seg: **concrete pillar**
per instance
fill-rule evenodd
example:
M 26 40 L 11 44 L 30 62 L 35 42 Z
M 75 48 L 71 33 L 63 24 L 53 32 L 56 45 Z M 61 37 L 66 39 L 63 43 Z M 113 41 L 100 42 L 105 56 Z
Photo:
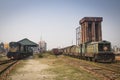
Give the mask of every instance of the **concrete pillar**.
M 85 43 L 85 25 L 83 23 L 83 43 Z
M 99 35 L 99 41 L 103 40 L 102 39 L 102 33 L 101 26 L 101 22 L 98 23 L 98 27 L 99 31 L 98 29 Z
M 85 22 L 84 25 L 84 44 L 86 41 L 86 31 Z
M 89 39 L 88 34 L 89 34 L 88 29 L 88 23 L 87 21 L 85 25 L 86 27 L 86 42 L 90 41 L 87 39 Z
M 83 27 L 81 25 L 81 32 L 80 30 L 81 34 L 81 43 L 83 43 Z
M 84 24 L 85 35 L 84 33 L 85 39 L 85 43 L 86 41 L 86 21 Z
M 96 41 L 95 38 L 95 22 L 92 22 L 92 41 Z

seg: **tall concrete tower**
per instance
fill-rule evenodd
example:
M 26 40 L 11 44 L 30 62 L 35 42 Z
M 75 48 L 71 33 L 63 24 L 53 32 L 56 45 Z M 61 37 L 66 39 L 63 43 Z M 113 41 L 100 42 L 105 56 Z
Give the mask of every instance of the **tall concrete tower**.
M 80 30 L 81 34 L 81 42 L 80 40 L 81 44 L 83 44 L 87 42 L 91 42 L 100 41 L 102 40 L 102 36 L 101 23 L 103 19 L 102 17 L 85 17 L 81 19 L 79 23 L 81 26 L 81 32 Z

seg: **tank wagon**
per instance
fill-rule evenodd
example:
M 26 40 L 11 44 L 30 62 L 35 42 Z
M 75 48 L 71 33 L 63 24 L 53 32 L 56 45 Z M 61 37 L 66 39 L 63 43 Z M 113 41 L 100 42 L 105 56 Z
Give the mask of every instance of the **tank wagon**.
M 62 48 L 64 56 L 65 55 L 69 55 L 70 56 L 84 59 L 97 62 L 113 62 L 115 59 L 115 55 L 112 51 L 111 47 L 111 43 L 107 41 L 103 40 L 105 41 L 93 42 L 82 44 L 79 46 L 73 45 L 68 47 Z

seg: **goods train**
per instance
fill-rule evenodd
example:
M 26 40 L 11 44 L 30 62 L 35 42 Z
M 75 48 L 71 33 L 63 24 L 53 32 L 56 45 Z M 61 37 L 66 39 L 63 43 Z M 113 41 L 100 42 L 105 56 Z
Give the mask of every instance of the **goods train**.
M 62 50 L 57 48 L 53 48 L 52 51 L 53 54 L 56 55 L 60 55 L 64 52 Z
M 7 57 L 11 59 L 20 59 L 33 55 L 33 51 L 31 47 L 26 46 L 22 46 L 19 42 L 11 42 L 10 41 L 9 46 L 10 47 L 8 53 L 7 52 Z
M 75 57 L 84 59 L 97 62 L 114 62 L 115 58 L 115 55 L 112 51 L 111 47 L 111 43 L 107 41 L 103 40 L 104 41 L 95 42 L 91 42 L 79 45 L 79 46 L 74 45 L 63 48 L 61 50 L 64 55 L 67 55 Z

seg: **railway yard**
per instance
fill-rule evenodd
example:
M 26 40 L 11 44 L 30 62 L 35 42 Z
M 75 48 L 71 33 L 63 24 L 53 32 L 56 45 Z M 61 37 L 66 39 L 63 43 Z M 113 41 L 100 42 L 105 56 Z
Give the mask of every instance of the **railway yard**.
M 31 59 L 31 57 L 23 60 L 18 61 L 14 61 L 8 60 L 5 58 L 5 60 L 1 60 L 0 63 L 0 80 L 120 80 L 120 56 L 117 56 L 116 58 L 117 60 L 113 63 L 99 63 L 83 60 L 62 55 L 56 57 L 55 55 L 52 55 L 48 53 L 44 53 L 42 58 L 39 58 L 38 55 L 34 55 Z M 17 64 L 18 62 L 20 64 Z M 17 65 L 15 66 L 16 63 Z
M 120 5 L 120 0 L 108 0 L 110 1 L 100 0 L 96 1 L 96 0 L 48 0 L 7 0 L 9 1 L 4 0 L 0 0 L 0 12 L 1 10 L 0 19 L 0 76 L 0 80 L 120 80 L 120 36 L 119 38 L 120 30 L 119 24 L 120 18 L 120 9 L 119 11 Z
M 104 18 L 100 17 L 83 17 L 79 22 L 80 26 L 81 24 L 81 30 L 79 26 L 76 30 L 76 45 L 67 46 L 60 48 L 54 48 L 48 52 L 46 48 L 46 44 L 43 40 L 44 44 L 41 42 L 38 44 L 26 38 L 16 42 L 10 42 L 8 51 L 4 56 L 0 56 L 0 80 L 120 80 L 120 55 L 116 55 L 114 50 L 112 48 L 111 42 L 110 42 L 106 40 L 102 40 L 102 35 L 101 24 Z M 34 52 L 35 50 L 34 51 L 35 47 L 37 52 Z M 4 49 L 3 52 L 5 52 Z

